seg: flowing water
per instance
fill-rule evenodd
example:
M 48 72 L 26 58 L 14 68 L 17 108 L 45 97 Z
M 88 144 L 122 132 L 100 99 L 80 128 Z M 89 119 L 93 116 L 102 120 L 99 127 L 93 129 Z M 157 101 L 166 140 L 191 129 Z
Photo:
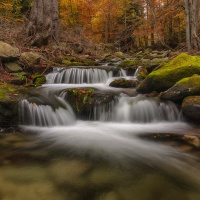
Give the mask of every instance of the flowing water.
M 53 73 L 47 75 L 48 83 L 37 89 L 36 93 L 41 94 L 31 98 L 22 100 L 19 106 L 22 126 L 14 132 L 2 132 L 0 142 L 1 153 L 0 164 L 0 200 L 34 200 L 38 199 L 45 200 L 196 200 L 200 200 L 199 150 L 185 143 L 180 139 L 183 134 L 189 133 L 198 134 L 198 129 L 185 122 L 178 108 L 171 102 L 162 102 L 157 98 L 147 98 L 134 92 L 127 96 L 127 90 L 108 87 L 109 82 L 115 78 L 113 74 L 102 69 L 78 69 L 60 70 L 56 68 Z M 64 98 L 66 88 L 79 88 L 82 87 L 92 87 L 99 90 L 115 92 L 118 96 L 110 102 L 102 105 L 95 105 L 87 119 L 83 120 L 76 116 L 70 105 Z M 124 71 L 115 76 L 122 77 L 126 76 Z M 136 75 L 126 79 L 137 79 Z

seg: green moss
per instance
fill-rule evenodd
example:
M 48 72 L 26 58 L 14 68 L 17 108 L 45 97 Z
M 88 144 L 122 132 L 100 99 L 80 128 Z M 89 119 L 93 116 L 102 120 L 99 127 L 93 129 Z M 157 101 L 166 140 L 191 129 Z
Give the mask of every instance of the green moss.
M 2 100 L 6 98 L 7 96 L 14 95 L 17 91 L 16 87 L 13 86 L 9 84 L 0 82 L 0 100 Z
M 73 89 L 69 89 L 67 90 L 69 94 L 70 97 L 74 99 L 74 106 L 78 113 L 82 112 L 82 106 L 86 105 L 84 104 L 89 104 L 94 91 L 94 89 L 90 88 L 84 89 L 86 88 L 77 88 Z
M 46 83 L 46 77 L 43 75 L 39 75 L 37 74 L 33 76 L 32 80 L 32 84 L 36 85 L 34 86 L 39 86 Z
M 62 63 L 63 64 L 66 66 L 80 66 L 84 63 L 78 62 L 72 62 L 68 60 L 63 60 Z
M 184 78 L 177 82 L 176 85 L 182 84 L 185 85 L 192 87 L 196 86 L 194 87 L 199 86 L 200 88 L 200 76 L 196 74 L 194 75 L 193 76 Z
M 195 74 L 200 74 L 200 56 L 192 56 L 185 54 L 181 54 L 175 58 L 170 62 L 166 64 L 157 70 L 150 73 L 147 77 L 141 84 L 138 88 L 138 92 L 145 92 L 158 91 L 158 92 L 166 90 L 173 86 L 176 82 L 181 80 L 182 78 L 189 77 Z

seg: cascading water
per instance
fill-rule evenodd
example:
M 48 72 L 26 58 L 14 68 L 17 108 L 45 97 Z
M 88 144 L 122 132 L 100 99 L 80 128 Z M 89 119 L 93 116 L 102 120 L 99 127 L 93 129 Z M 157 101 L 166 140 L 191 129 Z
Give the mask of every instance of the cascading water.
M 77 84 L 86 83 L 104 83 L 109 79 L 107 78 L 113 77 L 113 72 L 111 71 L 107 71 L 103 69 L 91 68 L 87 69 L 77 68 L 69 68 L 65 69 L 61 68 L 57 68 L 55 67 L 53 72 L 49 74 L 46 76 L 47 82 L 48 83 L 64 83 L 69 84 L 73 83 Z M 118 71 L 118 76 L 126 76 L 126 73 L 122 69 Z
M 47 75 L 48 83 L 37 89 L 37 96 L 22 100 L 20 104 L 20 116 L 25 133 L 36 133 L 32 134 L 25 134 L 25 146 L 23 150 L 21 134 L 16 140 L 16 135 L 12 138 L 6 138 L 4 143 L 0 140 L 2 145 L 8 143 L 12 145 L 6 160 L 2 160 L 0 170 L 1 174 L 0 181 L 0 186 L 6 190 L 0 189 L 0 193 L 3 199 L 26 199 L 63 200 L 67 199 L 74 200 L 101 200 L 116 199 L 131 200 L 135 199 L 146 200 L 164 199 L 169 200 L 198 200 L 200 196 L 200 181 L 198 176 L 200 165 L 198 161 L 184 152 L 177 149 L 179 143 L 173 140 L 172 147 L 170 142 L 162 143 L 154 142 L 155 138 L 163 134 L 169 136 L 172 132 L 178 138 L 192 130 L 191 126 L 184 122 L 181 114 L 175 104 L 169 101 L 163 102 L 156 98 L 149 98 L 129 92 L 135 89 L 122 89 L 109 87 L 109 82 L 115 79 L 112 73 L 102 69 L 63 69 L 59 72 L 57 67 L 54 72 Z M 116 98 L 111 98 L 109 102 L 101 104 L 98 100 L 90 111 L 90 118 L 80 119 L 77 111 L 75 115 L 67 100 L 68 88 L 92 88 L 96 90 L 114 94 Z M 129 77 L 122 71 L 117 75 L 127 79 L 137 79 L 138 68 L 133 77 Z M 10 168 L 12 158 L 20 160 Z M 30 137 L 34 137 L 34 142 L 30 145 Z M 83 101 L 77 93 L 77 99 Z M 149 140 L 146 136 L 151 136 L 155 136 Z M 11 198 L 10 194 L 14 194 L 16 198 Z M 11 156 L 11 152 L 16 153 Z M 1 157 L 5 157 L 4 152 Z M 77 102 L 73 102 L 75 106 Z
M 55 108 L 56 109 L 53 108 L 49 105 L 37 105 L 35 102 L 31 103 L 26 100 L 22 100 L 20 103 L 21 113 L 21 118 L 22 124 L 26 125 L 43 126 L 63 126 L 70 125 L 74 123 L 75 123 L 75 116 L 69 104 L 62 99 L 60 98 L 56 98 L 62 103 L 63 107 Z
M 106 121 L 120 122 L 145 123 L 156 122 L 169 121 L 167 122 L 183 121 L 183 117 L 181 113 L 179 111 L 175 104 L 169 101 L 167 102 L 160 102 L 159 99 L 151 98 L 146 98 L 143 96 L 130 97 L 126 96 L 122 95 L 124 96 L 119 97 L 117 101 L 113 102 L 111 102 L 108 104 L 100 106 L 100 105 L 96 106 L 93 111 L 93 115 L 95 120 Z

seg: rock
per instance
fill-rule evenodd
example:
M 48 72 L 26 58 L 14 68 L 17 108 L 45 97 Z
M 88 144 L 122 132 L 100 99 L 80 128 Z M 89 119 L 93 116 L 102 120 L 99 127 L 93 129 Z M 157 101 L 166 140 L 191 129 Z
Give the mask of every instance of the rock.
M 199 148 L 200 146 L 200 140 L 197 136 L 189 135 L 184 135 L 182 138 L 184 141 L 188 143 L 197 148 Z
M 161 94 L 161 99 L 166 100 L 170 100 L 174 101 L 179 100 L 183 100 L 185 97 L 195 95 L 200 95 L 200 76 L 198 75 L 194 75 L 191 77 L 183 78 L 172 87 L 170 88 L 166 91 Z
M 19 64 L 12 62 L 8 62 L 3 64 L 4 65 L 4 69 L 9 73 L 16 73 L 24 71 L 23 70 Z
M 35 52 L 25 52 L 23 53 L 22 53 L 20 57 L 20 61 L 27 63 L 29 66 L 32 65 L 38 64 L 40 63 L 40 59 L 43 57 L 41 55 Z
M 43 75 L 35 75 L 32 80 L 32 84 L 36 85 L 34 86 L 39 86 L 46 83 L 46 77 Z
M 21 94 L 23 90 L 26 90 L 22 87 L 18 87 L 4 83 L 1 83 L 0 81 L 0 127 L 8 127 L 15 126 L 19 125 L 18 108 L 18 104 L 21 97 Z
M 69 102 L 76 114 L 83 116 L 87 118 L 91 113 L 95 106 L 103 105 L 112 101 L 113 101 L 116 95 L 109 92 L 103 91 L 99 91 L 95 90 L 92 88 L 75 88 L 73 89 L 67 89 L 67 91 L 66 100 Z
M 124 78 L 120 78 L 122 79 L 117 79 L 110 83 L 109 86 L 119 88 L 133 88 L 137 86 L 138 81 L 136 80 L 127 80 Z
M 26 83 L 26 77 L 16 77 L 12 78 L 9 82 L 11 84 L 18 85 L 22 85 Z
M 146 68 L 148 72 L 148 73 L 152 72 L 152 71 L 161 66 L 167 63 L 168 61 L 169 63 L 169 59 L 167 58 L 155 58 L 151 60 L 150 59 L 150 63 L 149 61 Z
M 188 96 L 190 97 L 186 97 L 183 101 L 182 106 L 182 111 L 184 116 L 188 119 L 195 122 L 199 123 L 200 121 L 200 96 Z
M 123 68 L 125 71 L 126 69 L 127 75 L 134 75 L 134 74 L 136 70 L 139 66 L 144 66 L 147 64 L 141 60 L 125 60 L 121 62 L 118 66 L 119 68 Z
M 6 127 L 17 126 L 19 124 L 18 111 L 18 101 L 16 99 L 2 100 L 1 98 L 0 103 L 0 127 Z
M 170 62 L 159 68 L 159 69 L 152 72 L 145 78 L 137 88 L 138 93 L 149 93 L 153 91 L 161 92 L 166 90 L 173 86 L 176 82 L 180 81 L 182 78 L 189 77 L 195 74 L 200 74 L 200 56 L 192 56 L 185 54 L 181 54 L 175 58 Z
M 20 55 L 19 49 L 8 44 L 0 41 L 0 60 L 5 61 L 13 61 L 18 59 Z

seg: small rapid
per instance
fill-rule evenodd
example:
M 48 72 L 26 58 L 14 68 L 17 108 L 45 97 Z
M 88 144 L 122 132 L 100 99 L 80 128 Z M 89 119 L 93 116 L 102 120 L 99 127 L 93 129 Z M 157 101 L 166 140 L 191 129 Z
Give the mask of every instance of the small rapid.
M 48 74 L 47 73 L 46 80 L 47 78 L 47 83 L 51 84 L 52 83 L 56 84 L 57 83 L 75 84 L 88 83 L 104 83 L 110 78 L 114 76 L 113 73 L 113 71 L 106 71 L 105 69 L 91 68 L 86 69 L 78 68 L 66 68 L 68 69 L 54 67 L 53 72 Z M 116 76 L 122 77 L 120 76 L 126 76 L 126 75 L 125 71 L 121 69 L 122 70 L 119 70 Z

